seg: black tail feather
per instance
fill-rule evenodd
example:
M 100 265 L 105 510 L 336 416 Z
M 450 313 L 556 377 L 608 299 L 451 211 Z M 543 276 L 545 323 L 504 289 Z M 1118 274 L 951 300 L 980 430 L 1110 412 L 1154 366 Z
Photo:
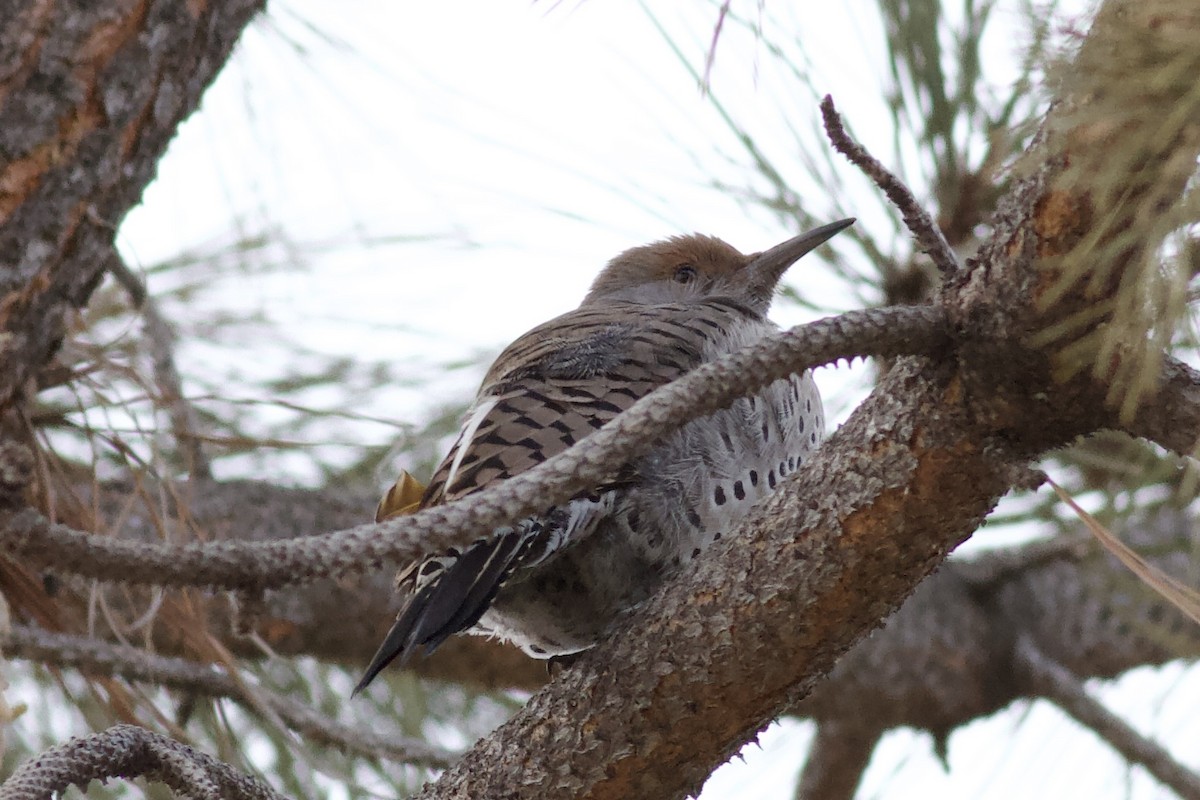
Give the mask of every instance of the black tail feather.
M 356 695 L 370 684 L 378 674 L 394 660 L 399 658 L 399 664 L 403 665 L 413 653 L 412 635 L 414 626 L 419 619 L 429 599 L 429 590 L 434 589 L 432 585 L 411 596 L 401 610 L 359 681 L 351 693 L 351 697 Z
M 465 558 L 454 564 L 443 577 L 442 581 L 462 585 L 465 589 L 460 593 L 450 589 L 448 593 L 458 594 L 460 598 L 451 617 L 437 626 L 436 632 L 430 629 L 430 648 L 436 646 L 454 633 L 471 628 L 488 608 L 511 569 L 523 538 L 514 533 L 509 533 L 496 540 L 474 546 L 486 552 L 486 560 L 479 566 L 465 564 Z
M 473 545 L 428 584 L 411 595 L 353 691 L 352 696 L 364 689 L 394 659 L 402 666 L 420 649 L 426 657 L 450 636 L 474 625 L 488 608 L 512 568 L 515 557 L 519 554 L 522 537 L 513 533 Z

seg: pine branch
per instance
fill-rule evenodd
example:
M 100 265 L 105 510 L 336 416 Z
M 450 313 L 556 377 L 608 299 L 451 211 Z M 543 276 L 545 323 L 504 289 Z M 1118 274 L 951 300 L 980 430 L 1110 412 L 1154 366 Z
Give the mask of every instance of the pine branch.
M 91 780 L 144 778 L 165 783 L 180 795 L 208 800 L 285 800 L 282 796 L 258 779 L 238 773 L 230 766 L 173 739 L 133 725 L 122 724 L 88 736 L 74 738 L 23 763 L 0 787 L 0 800 L 49 800 L 72 785 L 85 789 Z
M 645 452 L 660 437 L 782 377 L 837 360 L 872 355 L 889 357 L 938 351 L 946 346 L 942 314 L 933 307 L 919 306 L 857 311 L 784 331 L 698 369 L 642 399 L 602 429 L 535 468 L 461 500 L 376 525 L 365 525 L 325 535 L 258 544 L 231 541 L 173 546 L 97 537 L 53 523 L 30 509 L 11 516 L 0 525 L 0 549 L 30 562 L 94 579 L 130 584 L 197 586 L 255 592 L 323 578 L 359 574 L 387 563 L 409 562 L 435 551 L 470 545 L 482 532 L 515 520 L 595 484 L 616 467 Z

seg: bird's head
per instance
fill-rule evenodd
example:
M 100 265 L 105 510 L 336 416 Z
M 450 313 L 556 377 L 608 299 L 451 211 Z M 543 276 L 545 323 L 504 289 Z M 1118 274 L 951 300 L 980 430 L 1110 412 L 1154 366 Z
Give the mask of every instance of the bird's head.
M 855 219 L 845 219 L 812 230 L 759 253 L 745 255 L 718 238 L 697 234 L 676 237 L 627 250 L 610 261 L 594 281 L 583 302 L 584 306 L 620 301 L 655 303 L 679 302 L 710 297 L 732 297 L 760 313 L 766 313 L 776 288 L 785 271 L 801 257 L 853 223 Z

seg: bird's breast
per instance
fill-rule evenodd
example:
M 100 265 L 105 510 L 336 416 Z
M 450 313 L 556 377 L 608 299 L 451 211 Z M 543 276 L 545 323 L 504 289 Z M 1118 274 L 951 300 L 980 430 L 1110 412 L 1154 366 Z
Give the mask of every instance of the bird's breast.
M 666 439 L 636 465 L 640 483 L 627 499 L 625 510 L 634 546 L 644 549 L 649 558 L 669 559 L 672 565 L 688 561 L 732 530 L 757 502 L 774 490 L 788 476 L 802 467 L 824 436 L 824 414 L 819 392 L 808 371 L 776 382 L 722 410 L 692 421 Z M 732 328 L 708 358 L 713 358 L 749 344 L 775 328 L 768 323 L 750 321 Z

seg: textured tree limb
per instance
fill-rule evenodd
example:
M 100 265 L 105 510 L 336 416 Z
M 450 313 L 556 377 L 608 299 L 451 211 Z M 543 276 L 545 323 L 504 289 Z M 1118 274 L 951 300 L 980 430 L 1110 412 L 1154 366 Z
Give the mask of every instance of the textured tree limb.
M 852 312 L 781 332 L 700 368 L 641 399 L 623 414 L 567 451 L 522 474 L 456 502 L 375 525 L 365 525 L 325 535 L 259 544 L 226 541 L 209 544 L 152 545 L 90 535 L 51 523 L 31 509 L 0 520 L 0 548 L 27 561 L 88 577 L 131 584 L 182 585 L 257 591 L 334 576 L 353 575 L 388 564 L 415 560 L 433 551 L 466 546 L 499 525 L 507 524 L 594 485 L 615 467 L 646 451 L 657 439 L 694 418 L 726 406 L 734 400 L 789 374 L 844 358 L 932 353 L 948 346 L 941 312 L 931 306 L 914 306 Z
M 369 517 L 378 497 L 377 489 L 338 485 L 309 489 L 277 486 L 257 481 L 202 482 L 161 486 L 148 479 L 146 484 L 121 482 L 73 486 L 71 491 L 85 507 L 98 509 L 100 520 L 112 520 L 118 531 L 101 525 L 96 535 L 118 535 L 136 542 L 219 540 L 235 536 L 250 543 L 308 536 L 350 527 Z M 318 581 L 266 594 L 254 631 L 279 656 L 306 656 L 361 668 L 386 633 L 397 604 L 393 569 L 380 569 L 353 579 Z M 85 629 L 82 621 L 88 596 L 102 591 L 116 620 L 142 619 L 153 601 L 149 591 L 130 591 L 114 585 L 96 587 L 93 582 L 47 567 L 41 574 L 11 560 L 0 558 L 0 587 L 18 619 L 30 620 L 45 628 L 77 632 Z M 423 675 L 484 689 L 537 688 L 546 682 L 545 666 L 511 647 L 478 637 L 453 637 L 431 659 L 414 661 L 411 668 Z M 261 649 L 234 631 L 233 618 L 225 601 L 215 598 L 196 611 L 185 626 L 190 630 L 201 630 L 240 657 L 261 659 Z M 213 660 L 212 652 L 189 645 L 193 637 L 180 634 L 181 621 L 166 617 L 161 606 L 157 620 L 143 630 L 155 652 L 207 662 Z M 121 631 L 107 631 L 102 625 L 95 633 L 102 637 L 120 636 Z M 44 584 L 58 587 L 49 597 Z M 59 613 L 48 617 L 46 607 L 57 609 Z M 178 596 L 171 592 L 167 598 L 169 604 Z
M 887 169 L 848 134 L 831 96 L 826 95 L 820 105 L 826 133 L 836 150 L 844 155 L 881 189 L 900 212 L 906 225 L 915 238 L 919 248 L 929 256 L 943 276 L 952 274 L 962 269 L 944 234 L 931 217 L 917 201 L 908 187 Z
M 1088 694 L 1078 676 L 1043 652 L 1031 637 L 1023 635 L 1018 639 L 1015 649 L 1015 666 L 1021 671 L 1032 692 L 1050 700 L 1105 741 L 1131 763 L 1141 765 L 1185 800 L 1200 800 L 1200 776 L 1184 767 L 1161 746 L 1139 733 L 1135 729 Z
M 263 705 L 289 727 L 316 742 L 368 757 L 441 768 L 450 764 L 457 756 L 448 750 L 406 737 L 349 727 L 289 698 L 260 687 L 252 687 L 207 664 L 156 655 L 138 648 L 114 644 L 87 637 L 52 633 L 16 624 L 0 638 L 0 647 L 8 657 L 22 658 L 62 668 L 74 668 L 89 674 L 118 676 L 130 680 L 187 691 L 213 698 L 228 697 L 254 713 Z
M 82 790 L 93 780 L 144 778 L 165 783 L 179 795 L 207 800 L 285 800 L 282 796 L 257 779 L 238 773 L 228 765 L 170 738 L 133 725 L 121 724 L 92 735 L 74 738 L 23 763 L 0 787 L 0 800 L 48 800 L 75 784 Z
M 852 800 L 882 731 L 844 724 L 836 720 L 824 720 L 817 723 L 816 736 L 810 747 L 805 765 L 798 780 L 795 795 L 796 800 Z

